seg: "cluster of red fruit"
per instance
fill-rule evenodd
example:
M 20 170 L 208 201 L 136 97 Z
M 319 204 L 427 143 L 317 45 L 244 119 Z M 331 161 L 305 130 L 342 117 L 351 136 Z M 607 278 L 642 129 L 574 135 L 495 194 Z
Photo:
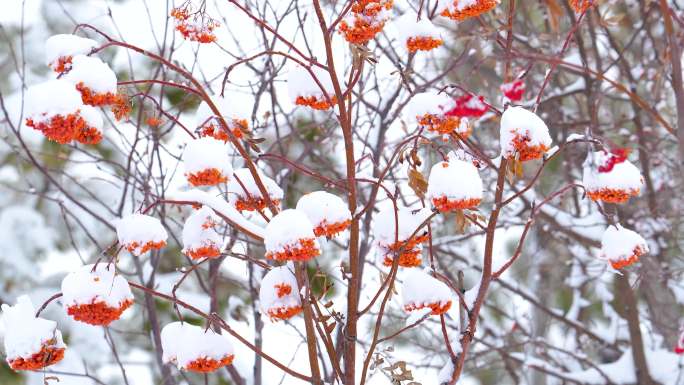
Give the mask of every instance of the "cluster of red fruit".
M 614 166 L 617 164 L 625 162 L 631 150 L 627 148 L 618 148 L 610 151 L 609 155 L 603 164 L 598 167 L 598 171 L 601 173 L 607 173 L 613 170 Z
M 486 113 L 488 109 L 488 106 L 485 102 L 483 96 L 475 96 L 471 94 L 465 94 L 455 100 L 455 107 L 444 114 L 447 116 L 454 116 L 462 118 L 476 118 L 480 117 Z

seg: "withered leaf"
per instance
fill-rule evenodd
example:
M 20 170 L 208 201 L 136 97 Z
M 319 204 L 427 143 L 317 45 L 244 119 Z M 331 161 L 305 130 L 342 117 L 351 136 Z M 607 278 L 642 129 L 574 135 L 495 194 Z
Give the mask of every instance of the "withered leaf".
M 409 187 L 413 190 L 416 195 L 422 199 L 424 199 L 427 190 L 428 184 L 427 180 L 417 169 L 413 168 L 408 171 L 409 181 Z

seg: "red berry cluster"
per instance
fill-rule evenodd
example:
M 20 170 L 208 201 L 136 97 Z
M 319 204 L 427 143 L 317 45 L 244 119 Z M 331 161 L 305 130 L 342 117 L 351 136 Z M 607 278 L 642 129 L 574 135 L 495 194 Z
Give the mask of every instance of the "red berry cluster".
M 514 102 L 518 102 L 518 101 L 522 100 L 526 87 L 524 82 L 522 79 L 518 79 L 510 83 L 507 83 L 501 86 L 502 93 L 510 100 Z
M 455 100 L 455 107 L 444 114 L 447 116 L 456 116 L 462 118 L 479 118 L 487 112 L 489 108 L 485 102 L 483 96 L 476 96 L 469 94 L 467 94 L 460 97 Z M 472 98 L 478 98 L 475 100 Z
M 627 156 L 630 154 L 630 149 L 626 148 L 619 148 L 611 150 L 609 155 L 604 163 L 597 168 L 600 173 L 606 173 L 612 171 L 612 170 L 616 164 L 622 163 L 627 160 Z

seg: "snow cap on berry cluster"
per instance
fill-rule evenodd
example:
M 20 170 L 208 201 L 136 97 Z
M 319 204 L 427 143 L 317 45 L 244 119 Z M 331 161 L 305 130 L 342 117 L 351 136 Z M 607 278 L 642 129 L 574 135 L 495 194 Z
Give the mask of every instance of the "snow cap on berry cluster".
M 603 234 L 601 242 L 601 258 L 610 261 L 614 267 L 622 267 L 636 262 L 639 257 L 649 252 L 649 248 L 646 240 L 634 231 L 625 228 L 618 224 L 609 226 Z
M 431 200 L 444 197 L 450 201 L 481 200 L 483 196 L 483 184 L 478 171 L 472 162 L 465 161 L 457 158 L 454 154 L 450 154 L 448 161 L 443 161 L 436 164 L 432 167 L 428 181 L 428 186 L 426 196 Z
M 333 83 L 328 71 L 317 66 L 311 66 L 310 69 L 313 75 L 304 67 L 297 65 L 290 68 L 287 79 L 288 91 L 289 96 L 293 103 L 297 103 L 297 98 L 314 98 L 322 102 L 326 102 L 325 93 L 332 99 L 335 95 Z M 317 83 L 315 79 L 319 80 Z
M 82 110 L 84 106 L 82 102 L 81 95 L 75 88 L 73 84 L 63 79 L 51 80 L 29 87 L 26 97 L 27 102 L 26 109 L 26 117 L 35 121 L 46 121 L 56 115 L 62 115 L 77 114 Z M 99 121 L 101 122 L 101 116 Z
M 500 127 L 500 133 L 501 155 L 505 158 L 511 159 L 522 149 L 516 148 L 516 144 L 522 140 L 527 148 L 531 148 L 548 149 L 552 143 L 548 128 L 544 121 L 534 113 L 524 108 L 512 106 L 505 110 L 501 118 Z
M 419 93 L 414 95 L 406 106 L 409 121 L 415 122 L 426 115 L 443 116 L 448 111 L 455 107 L 455 103 L 453 99 L 446 94 L 429 91 L 427 92 Z
M 206 205 L 201 208 L 192 212 L 185 222 L 182 232 L 183 253 L 200 256 L 196 254 L 201 250 L 211 250 L 220 253 L 222 246 L 222 237 L 215 231 L 214 226 L 219 220 L 212 209 Z
M 117 92 L 117 79 L 116 75 L 109 65 L 98 58 L 82 55 L 73 56 L 71 70 L 62 77 L 75 85 L 81 84 L 96 94 L 105 94 L 109 93 L 114 94 Z
M 643 185 L 643 178 L 639 169 L 627 159 L 623 160 L 622 162 L 611 164 L 610 170 L 602 173 L 599 169 L 610 162 L 613 154 L 602 151 L 591 153 L 585 164 L 583 175 L 583 183 L 585 188 L 589 191 L 598 191 L 602 189 L 612 189 L 630 191 L 637 191 L 641 189 Z
M 395 211 L 392 205 L 388 205 L 382 209 L 374 218 L 373 233 L 378 243 L 382 246 L 388 246 L 396 243 L 405 241 L 411 237 L 427 218 L 431 215 L 431 211 L 425 208 L 414 211 L 401 205 L 397 209 L 396 216 L 398 223 L 398 232 L 395 231 Z M 420 230 L 416 234 L 418 237 L 424 231 Z
M 35 316 L 36 311 L 29 297 L 24 294 L 17 299 L 16 305 L 11 306 L 7 304 L 2 304 L 2 323 L 6 332 L 4 336 L 4 346 L 8 362 L 18 359 L 29 359 L 35 354 L 39 353 L 46 344 L 58 349 L 63 349 L 67 347 L 63 342 L 61 333 L 57 328 L 57 322 L 40 318 Z
M 305 213 L 308 218 L 313 225 L 315 229 L 329 225 L 343 224 L 351 220 L 351 214 L 347 204 L 339 197 L 325 191 L 315 191 L 302 196 L 297 203 L 296 209 Z
M 183 161 L 186 174 L 193 174 L 212 169 L 217 169 L 223 177 L 230 179 L 233 173 L 229 155 L 229 147 L 223 142 L 210 137 L 205 137 L 189 141 L 183 153 Z
M 398 38 L 403 47 L 410 49 L 411 40 L 422 39 L 433 43 L 429 46 L 433 48 L 442 44 L 441 34 L 438 28 L 427 18 L 422 18 L 418 21 L 415 13 L 408 12 L 393 22 L 395 26 L 398 36 Z
M 234 204 L 236 200 L 240 199 L 255 198 L 261 198 L 263 194 L 261 192 L 251 172 L 247 167 L 234 170 L 234 176 L 228 183 L 227 188 L 229 201 Z M 266 176 L 262 171 L 257 169 L 257 173 L 267 192 L 273 202 L 282 200 L 284 195 L 283 191 L 274 180 Z
M 262 278 L 259 294 L 260 307 L 264 313 L 269 315 L 273 319 L 282 319 L 289 318 L 297 313 L 301 310 L 301 302 L 299 288 L 293 271 L 294 269 L 292 263 L 287 263 L 289 264 L 273 268 Z
M 110 307 L 116 308 L 128 301 L 132 301 L 134 298 L 128 283 L 125 278 L 115 273 L 115 266 L 107 263 L 84 265 L 75 271 L 68 274 L 62 281 L 61 288 L 63 295 L 62 301 L 65 308 L 75 305 L 89 304 L 103 302 Z
M 318 243 L 315 239 L 315 235 L 313 230 L 313 226 L 305 214 L 299 210 L 291 209 L 286 209 L 274 216 L 266 227 L 264 241 L 267 253 L 279 253 L 290 248 L 299 246 L 301 240 L 313 240 L 313 248 L 319 249 Z
M 425 307 L 436 309 L 442 310 L 446 308 L 452 300 L 452 292 L 446 284 L 420 269 L 410 269 L 404 277 L 402 289 L 402 296 L 404 309 L 408 311 L 417 310 Z
M 126 216 L 114 222 L 116 229 L 119 243 L 125 247 L 135 255 L 140 255 L 152 248 L 159 248 L 164 246 L 169 235 L 166 230 L 158 219 L 147 215 L 134 213 Z
M 171 363 L 176 365 L 180 369 L 187 370 L 190 364 L 199 359 L 209 359 L 221 361 L 234 355 L 233 347 L 228 337 L 214 332 L 211 328 L 207 329 L 184 322 L 174 322 L 164 326 L 161 332 L 161 339 L 163 355 L 162 359 L 166 363 Z
M 69 34 L 58 34 L 50 37 L 46 40 L 45 51 L 46 64 L 54 69 L 59 65 L 60 59 L 65 60 L 69 60 L 77 55 L 82 55 L 90 53 L 90 52 L 99 45 L 96 41 L 78 36 Z

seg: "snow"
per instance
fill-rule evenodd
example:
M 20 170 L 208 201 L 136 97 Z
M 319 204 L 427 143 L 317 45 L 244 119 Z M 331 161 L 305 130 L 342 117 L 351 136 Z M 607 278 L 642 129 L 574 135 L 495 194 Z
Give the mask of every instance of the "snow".
M 2 324 L 5 331 L 4 338 L 4 343 L 6 355 L 9 361 L 18 358 L 28 358 L 41 350 L 43 343 L 55 338 L 56 344 L 50 344 L 57 348 L 67 348 L 63 342 L 61 333 L 57 328 L 57 322 L 35 317 L 35 309 L 29 297 L 24 294 L 17 299 L 16 305 L 12 306 L 5 304 L 2 305 Z
M 210 137 L 205 137 L 189 141 L 183 153 L 183 161 L 186 174 L 193 174 L 210 169 L 218 169 L 222 175 L 230 179 L 233 173 L 229 155 L 229 147 L 223 142 Z
M 438 380 L 437 385 L 439 385 L 447 383 L 447 384 L 451 381 L 454 369 L 454 365 L 452 361 L 448 360 L 446 364 L 441 368 L 438 374 Z
M 101 131 L 102 131 L 104 127 L 104 123 L 102 115 L 100 111 L 95 107 L 87 105 L 80 106 L 80 113 L 81 117 L 85 120 L 88 125 Z
M 185 222 L 182 232 L 183 252 L 187 253 L 188 251 L 200 249 L 204 247 L 216 248 L 220 250 L 222 247 L 222 238 L 214 229 L 213 224 L 217 223 L 218 219 L 211 208 L 204 206 L 192 212 Z
M 639 169 L 628 160 L 623 162 L 614 164 L 612 170 L 605 172 L 599 172 L 597 167 L 606 161 L 611 154 L 601 151 L 589 155 L 584 167 L 583 178 L 584 187 L 589 191 L 595 191 L 607 188 L 625 190 L 640 190 L 643 185 L 643 178 Z
M 571 380 L 579 381 L 586 384 L 594 384 L 598 385 L 607 383 L 605 376 L 614 384 L 621 385 L 633 384 L 637 382 L 636 373 L 631 349 L 627 349 L 617 361 L 605 364 L 600 364 L 595 368 L 590 368 L 585 370 L 566 373 L 562 376 Z M 681 378 L 680 360 L 679 356 L 671 352 L 662 349 L 652 350 L 647 348 L 644 352 L 651 377 L 657 382 L 664 385 L 679 385 Z
M 92 91 L 97 94 L 103 94 L 110 93 L 115 94 L 117 91 L 117 79 L 116 75 L 111 69 L 108 64 L 96 57 L 79 55 L 72 58 L 72 68 L 62 78 L 75 84 L 81 83 Z
M 575 141 L 583 141 L 589 139 L 584 135 L 583 134 L 571 133 L 566 139 L 566 143 L 572 142 Z
M 293 209 L 287 209 L 282 211 L 273 217 L 266 227 L 265 232 L 264 240 L 266 251 L 275 253 L 283 251 L 285 248 L 298 245 L 300 240 L 307 239 L 316 239 L 313 230 L 313 226 L 305 214 L 301 211 Z M 318 242 L 314 240 L 315 248 L 318 248 Z
M 455 107 L 455 101 L 445 93 L 427 92 L 423 92 L 414 95 L 406 106 L 409 121 L 417 121 L 425 115 L 430 115 L 441 116 Z
M 288 74 L 287 83 L 289 96 L 293 103 L 299 97 L 314 97 L 318 99 L 325 100 L 325 96 L 322 90 L 323 89 L 331 99 L 335 94 L 333 83 L 328 71 L 320 67 L 312 65 L 310 68 L 314 76 L 320 83 L 320 87 L 316 82 L 307 69 L 298 65 L 291 68 Z
M 234 354 L 233 346 L 227 336 L 216 333 L 212 330 L 193 325 L 186 322 L 175 322 L 165 325 L 161 332 L 161 338 L 163 354 L 162 360 L 166 363 L 175 363 L 179 369 L 184 369 L 192 362 L 201 358 L 207 358 L 219 361 L 224 358 Z
M 428 181 L 428 186 L 426 195 L 428 199 L 439 198 L 445 196 L 450 200 L 482 199 L 483 195 L 483 184 L 477 168 L 470 162 L 458 159 L 454 157 L 447 161 L 439 162 L 432 167 Z
M 264 238 L 265 232 L 263 228 L 249 221 L 245 218 L 230 204 L 220 197 L 197 189 L 193 189 L 188 191 L 181 191 L 173 192 L 166 195 L 170 200 L 194 202 L 208 206 L 227 219 L 243 228 L 251 234 L 260 238 Z
M 324 223 L 333 224 L 351 220 L 351 214 L 346 203 L 342 199 L 335 195 L 324 191 L 315 191 L 302 196 L 297 203 L 296 209 L 304 213 L 312 224 L 317 227 Z
M 511 106 L 505 110 L 501 118 L 500 131 L 501 155 L 506 158 L 510 158 L 515 156 L 516 150 L 513 144 L 513 140 L 518 135 L 528 139 L 527 144 L 532 147 L 533 146 L 543 145 L 547 148 L 551 146 L 552 140 L 547 126 L 541 118 L 532 112 L 520 107 Z
M 264 313 L 268 313 L 268 309 L 281 308 L 301 307 L 301 300 L 299 294 L 299 288 L 293 270 L 293 264 L 289 264 L 273 268 L 262 278 L 259 294 L 260 307 Z M 279 297 L 277 285 L 284 285 L 290 286 L 292 290 L 289 294 Z
M 90 53 L 92 49 L 98 47 L 99 45 L 96 41 L 70 34 L 58 34 L 50 37 L 46 40 L 45 47 L 45 51 L 46 65 L 51 66 L 56 65 L 59 59 L 77 55 Z
M 126 279 L 120 275 L 116 274 L 114 265 L 102 262 L 96 265 L 90 264 L 81 267 L 77 270 L 68 274 L 62 281 L 61 288 L 63 295 L 63 302 L 65 309 L 74 305 L 79 305 L 104 302 L 109 307 L 117 308 L 126 301 L 133 301 L 133 295 Z
M 136 213 L 137 214 L 131 214 L 120 219 L 114 221 L 117 233 L 119 243 L 122 245 L 129 245 L 137 242 L 138 246 L 135 251 L 138 255 L 145 244 L 149 242 L 154 243 L 166 242 L 168 235 L 166 230 L 158 219 L 150 216 Z
M 411 237 L 413 234 L 431 214 L 431 211 L 427 209 L 421 209 L 414 213 L 411 209 L 402 206 L 398 206 L 396 216 L 394 208 L 391 205 L 382 209 L 374 218 L 373 233 L 380 245 L 388 246 L 395 243 L 404 241 Z M 397 235 L 395 224 L 395 218 L 397 218 L 398 224 L 398 233 Z M 420 235 L 421 231 L 416 234 Z
M 249 119 L 249 114 L 239 110 L 239 108 L 236 108 L 237 103 L 221 96 L 212 96 L 211 100 L 221 114 L 224 119 L 228 119 L 227 123 L 230 124 L 232 119 Z M 211 119 L 216 116 L 205 101 L 202 101 L 199 106 L 196 113 L 196 121 L 198 126 L 208 123 L 211 123 Z
M 408 12 L 397 19 L 393 22 L 398 33 L 399 40 L 404 44 L 410 38 L 421 37 L 439 39 L 441 38 L 440 31 L 430 20 L 426 18 L 416 21 L 416 13 Z
M 452 300 L 452 293 L 448 286 L 443 282 L 433 277 L 427 273 L 419 269 L 410 269 L 405 276 L 403 281 L 402 292 L 403 306 L 414 305 L 419 308 L 421 305 L 438 304 L 442 307 Z
M 231 178 L 227 186 L 228 197 L 231 202 L 233 202 L 238 198 L 246 199 L 250 197 L 255 198 L 259 198 L 263 196 L 257 185 L 249 169 L 247 168 L 235 169 L 234 174 L 235 178 Z M 266 176 L 261 170 L 257 170 L 257 174 L 261 180 L 268 193 L 271 200 L 282 200 L 284 195 L 283 191 L 274 180 Z
M 624 228 L 618 224 L 615 226 L 609 226 L 604 233 L 601 242 L 601 258 L 612 261 L 616 261 L 629 258 L 634 254 L 635 248 L 640 247 L 645 253 L 649 250 L 648 245 L 644 238 L 634 231 Z
M 412 310 L 409 316 L 406 320 L 405 323 L 406 326 L 411 326 L 417 323 L 422 320 L 425 316 L 426 317 L 432 313 L 432 309 L 429 307 L 424 307 L 413 311 Z
M 82 102 L 81 95 L 76 89 L 73 84 L 65 80 L 59 79 L 47 81 L 33 86 L 28 89 L 26 97 L 26 117 L 35 121 L 44 121 L 48 120 L 53 116 L 60 114 L 65 116 L 76 113 L 84 107 Z

